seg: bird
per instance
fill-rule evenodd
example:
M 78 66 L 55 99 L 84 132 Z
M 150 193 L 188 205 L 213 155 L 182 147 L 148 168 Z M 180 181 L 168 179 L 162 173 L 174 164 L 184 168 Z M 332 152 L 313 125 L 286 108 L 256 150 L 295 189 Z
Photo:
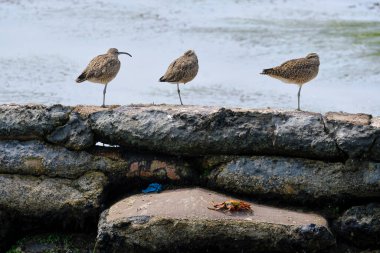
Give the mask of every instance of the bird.
M 177 90 L 179 97 L 181 105 L 183 105 L 180 93 L 179 84 L 181 83 L 185 84 L 193 80 L 196 76 L 199 68 L 197 54 L 192 50 L 188 50 L 181 56 L 172 62 L 169 66 L 166 72 L 159 80 L 159 82 L 163 82 L 176 83 L 177 85 Z
M 103 102 L 102 107 L 105 108 L 105 96 L 108 83 L 114 79 L 118 73 L 120 69 L 120 62 L 117 55 L 124 54 L 128 55 L 132 58 L 132 55 L 128 53 L 124 52 L 120 52 L 115 48 L 110 48 L 106 54 L 99 55 L 92 59 L 84 71 L 80 74 L 76 80 L 77 84 L 86 81 L 103 84 L 105 85 L 103 92 Z
M 319 57 L 317 53 L 309 53 L 306 57 L 302 58 L 294 59 L 287 61 L 283 63 L 279 66 L 263 70 L 260 74 L 267 75 L 274 78 L 278 79 L 286 83 L 296 84 L 299 86 L 298 95 L 298 106 L 297 110 L 300 111 L 300 95 L 302 86 L 313 79 L 318 75 L 320 62 Z

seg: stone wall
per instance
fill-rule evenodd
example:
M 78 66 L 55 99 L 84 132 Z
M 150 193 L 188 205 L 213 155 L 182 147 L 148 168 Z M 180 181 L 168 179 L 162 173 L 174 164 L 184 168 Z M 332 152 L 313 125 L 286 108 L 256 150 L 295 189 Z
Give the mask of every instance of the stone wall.
M 0 110 L 0 227 L 0 252 L 16 239 L 18 235 L 37 229 L 42 230 L 54 227 L 83 232 L 96 226 L 101 212 L 121 197 L 140 190 L 150 182 L 159 182 L 173 188 L 200 186 L 273 205 L 316 212 L 328 219 L 330 227 L 339 244 L 329 248 L 345 245 L 353 252 L 368 249 L 379 249 L 380 219 L 380 117 L 363 114 L 331 113 L 324 114 L 266 109 L 265 110 L 231 109 L 197 106 L 137 105 L 106 108 L 83 106 L 1 105 Z

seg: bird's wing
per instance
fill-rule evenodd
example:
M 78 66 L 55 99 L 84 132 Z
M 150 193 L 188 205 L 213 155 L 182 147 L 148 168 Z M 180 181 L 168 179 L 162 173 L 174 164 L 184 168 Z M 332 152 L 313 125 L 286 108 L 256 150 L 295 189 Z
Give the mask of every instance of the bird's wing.
M 94 78 L 98 78 L 105 74 L 106 73 L 112 72 L 113 69 L 117 67 L 120 63 L 118 59 L 114 57 L 111 57 L 107 55 L 100 55 L 91 60 L 91 61 L 85 70 L 87 79 Z
M 274 68 L 273 69 L 282 76 L 285 77 L 290 76 L 296 74 L 293 72 L 299 72 L 297 73 L 301 75 L 304 74 L 308 74 L 305 72 L 310 72 L 312 71 L 311 67 L 315 66 L 314 65 L 313 63 L 309 61 L 304 58 L 299 58 L 301 59 L 293 59 L 285 62 L 279 66 Z
M 170 64 L 164 76 L 164 78 L 166 81 L 167 82 L 177 82 L 184 78 L 184 77 L 188 71 L 188 70 L 191 66 L 191 62 L 184 59 L 184 57 L 181 57 L 177 59 Z
M 295 66 L 299 63 L 301 59 L 291 59 L 293 60 L 289 60 L 281 64 L 279 67 L 281 67 L 285 69 L 294 67 Z

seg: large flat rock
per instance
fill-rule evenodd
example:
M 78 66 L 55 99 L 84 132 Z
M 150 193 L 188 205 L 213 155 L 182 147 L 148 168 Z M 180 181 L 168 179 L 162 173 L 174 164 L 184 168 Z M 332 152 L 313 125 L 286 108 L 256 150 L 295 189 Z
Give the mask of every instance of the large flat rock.
M 136 148 L 156 152 L 191 156 L 217 154 L 277 154 L 308 157 L 330 159 L 340 159 L 344 157 L 344 153 L 339 149 L 333 137 L 325 131 L 324 121 L 321 114 L 304 112 L 269 110 L 253 110 L 233 109 L 199 106 L 175 106 L 163 105 L 155 106 L 123 106 L 112 110 L 97 112 L 90 115 L 91 126 L 97 138 L 107 143 L 116 144 L 131 148 Z
M 201 106 L 141 105 L 139 106 L 122 106 L 112 110 L 96 112 L 90 115 L 91 126 L 97 137 L 104 142 L 121 145 L 132 148 L 172 154 L 191 155 L 200 155 L 221 154 L 236 155 L 272 154 L 332 160 L 341 160 L 346 158 L 369 157 L 380 161 L 378 146 L 373 144 L 379 139 L 380 134 L 379 119 L 366 114 L 328 113 L 324 116 L 318 113 L 289 111 L 268 109 L 230 109 Z
M 101 251 L 108 252 L 194 252 L 216 251 L 229 252 L 232 250 L 239 252 L 292 252 L 301 251 L 314 252 L 331 247 L 335 244 L 335 240 L 328 229 L 326 220 L 322 217 L 317 215 L 297 212 L 260 205 L 252 203 L 253 213 L 240 213 L 234 214 L 221 212 L 207 209 L 215 202 L 228 201 L 232 197 L 198 188 L 167 191 L 159 194 L 135 195 L 118 202 L 102 214 L 98 230 L 98 246 Z
M 360 199 L 380 197 L 380 163 L 364 161 L 354 161 L 350 160 L 344 163 L 338 162 L 325 162 L 300 158 L 295 158 L 255 156 L 253 157 L 238 157 L 234 158 L 217 166 L 208 176 L 208 185 L 231 192 L 253 196 L 277 197 L 284 200 L 295 201 L 308 204 L 317 202 L 322 203 L 325 201 L 337 203 L 352 199 Z

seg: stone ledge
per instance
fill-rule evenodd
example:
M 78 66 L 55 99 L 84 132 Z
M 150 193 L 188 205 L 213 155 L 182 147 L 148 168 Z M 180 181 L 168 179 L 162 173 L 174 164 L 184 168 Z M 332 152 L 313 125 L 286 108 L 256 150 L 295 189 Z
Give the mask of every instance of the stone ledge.
M 66 107 L 61 105 L 50 106 L 32 105 L 1 105 L 0 110 L 0 139 L 28 140 L 33 139 L 38 139 L 61 145 L 74 150 L 82 150 L 90 148 L 97 141 L 123 146 L 129 149 L 176 155 L 196 156 L 203 155 L 278 155 L 325 160 L 344 160 L 348 157 L 380 160 L 380 118 L 362 114 L 329 113 L 324 116 L 317 113 L 262 109 L 230 109 L 200 106 L 148 105 L 114 106 L 106 109 L 93 106 Z
M 307 157 L 313 157 L 317 159 L 342 159 L 346 156 L 338 147 L 334 139 L 325 131 L 321 114 L 302 112 L 266 110 L 255 110 L 229 109 L 212 107 L 192 106 L 163 106 L 153 106 L 131 107 L 123 106 L 111 111 L 102 111 L 90 115 L 91 126 L 97 138 L 106 143 L 117 144 L 129 148 L 169 154 L 193 156 L 217 154 L 235 155 L 254 154 L 276 154 Z

